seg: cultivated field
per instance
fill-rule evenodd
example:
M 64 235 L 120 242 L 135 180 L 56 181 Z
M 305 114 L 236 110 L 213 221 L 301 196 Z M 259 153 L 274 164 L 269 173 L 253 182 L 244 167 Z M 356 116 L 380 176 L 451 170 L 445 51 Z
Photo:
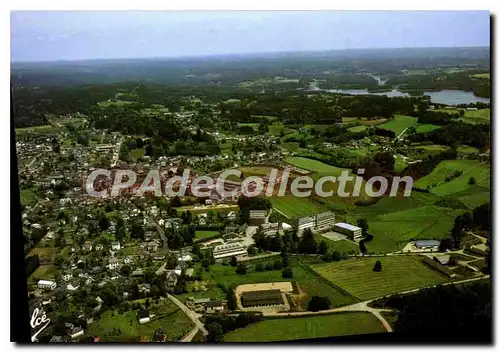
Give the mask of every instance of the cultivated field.
M 366 300 L 379 297 L 390 294 L 441 283 L 448 281 L 447 278 L 438 272 L 431 269 L 421 262 L 417 257 L 411 256 L 393 256 L 391 257 L 370 257 L 349 259 L 336 262 L 311 265 L 314 270 L 324 277 L 361 300 Z M 382 272 L 374 272 L 373 268 L 377 260 L 380 260 L 382 264 Z
M 314 338 L 360 334 L 364 334 L 386 332 L 378 319 L 370 313 L 354 312 L 356 313 L 347 313 L 307 317 L 272 319 L 252 324 L 245 328 L 235 330 L 224 336 L 224 341 L 229 342 L 259 342 L 284 341 L 297 339 Z
M 417 133 L 425 133 L 430 132 L 437 129 L 441 128 L 442 126 L 435 125 L 431 124 L 419 124 L 416 128 Z

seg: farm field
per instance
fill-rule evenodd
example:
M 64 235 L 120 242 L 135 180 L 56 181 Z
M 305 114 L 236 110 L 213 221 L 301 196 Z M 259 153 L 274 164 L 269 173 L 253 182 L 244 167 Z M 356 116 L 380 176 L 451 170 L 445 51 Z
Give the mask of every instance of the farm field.
M 273 168 L 269 166 L 247 166 L 243 167 L 238 168 L 242 173 L 244 177 L 253 176 L 269 176 L 270 173 Z
M 217 285 L 219 283 L 227 287 L 234 287 L 245 284 L 273 282 L 296 281 L 302 292 L 305 293 L 299 302 L 305 309 L 309 300 L 313 295 L 324 296 L 328 296 L 332 303 L 332 307 L 338 307 L 352 304 L 357 302 L 353 298 L 343 293 L 329 284 L 323 281 L 323 279 L 313 272 L 307 270 L 297 263 L 292 263 L 293 278 L 281 278 L 282 270 L 274 270 L 259 272 L 253 271 L 243 275 L 236 274 L 236 268 L 229 265 L 218 264 L 211 266 L 209 272 L 204 271 L 202 279 L 211 283 L 211 288 L 200 297 L 215 297 L 222 298 L 226 297 Z M 277 258 L 271 258 L 269 262 L 273 263 Z M 186 296 L 193 295 L 190 291 Z
M 490 186 L 490 170 L 488 166 L 477 161 L 473 160 L 446 160 L 439 163 L 431 173 L 418 180 L 414 185 L 416 188 L 423 189 L 430 188 L 430 192 L 439 196 L 444 196 L 462 191 L 470 187 L 469 180 L 472 176 L 475 180 L 477 185 L 489 188 Z M 452 175 L 455 171 L 462 171 L 461 175 L 445 183 L 445 178 Z
M 86 334 L 93 336 L 100 336 L 102 341 L 139 342 L 142 335 L 151 338 L 157 329 L 162 328 L 167 332 L 168 339 L 176 342 L 192 329 L 192 323 L 188 317 L 175 305 L 171 301 L 166 301 L 163 305 L 150 309 L 150 314 L 155 314 L 158 316 L 152 319 L 150 323 L 140 324 L 137 318 L 138 310 L 127 311 L 121 314 L 116 310 L 113 311 L 109 310 L 103 313 L 100 318 L 89 326 Z
M 187 211 L 189 210 L 192 214 L 197 214 L 206 213 L 212 211 L 225 213 L 231 211 L 238 211 L 240 206 L 236 205 L 229 205 L 221 204 L 223 205 L 213 206 L 201 206 L 197 207 L 191 206 L 183 206 L 176 208 L 175 208 L 179 216 L 182 212 Z
M 370 313 L 357 312 L 305 317 L 274 319 L 265 320 L 254 324 L 250 324 L 248 327 L 232 331 L 224 336 L 224 342 L 260 342 L 281 341 L 310 338 L 376 333 L 385 332 L 384 328 L 378 319 Z
M 61 131 L 63 127 L 58 127 L 50 125 L 42 125 L 38 126 L 29 127 L 21 128 L 16 128 L 15 130 L 16 136 L 24 136 L 31 133 L 40 134 L 55 134 Z
M 35 282 L 42 279 L 48 280 L 53 279 L 55 279 L 58 271 L 56 267 L 52 265 L 41 265 L 29 276 L 28 281 L 35 281 Z
M 490 73 L 480 73 L 482 74 L 476 74 L 470 76 L 472 77 L 486 79 L 490 79 Z
M 381 128 L 390 130 L 394 132 L 395 132 L 396 136 L 400 134 L 402 132 L 407 128 L 411 126 L 413 126 L 417 124 L 417 119 L 413 117 L 401 115 L 395 115 L 394 119 L 390 120 L 387 122 L 379 126 Z
M 361 125 L 370 126 L 379 125 L 384 123 L 388 120 L 386 118 L 374 119 L 369 119 L 361 117 L 342 117 L 342 123 L 360 123 Z
M 340 175 L 342 171 L 349 170 L 341 168 L 326 164 L 322 162 L 315 160 L 302 157 L 289 157 L 285 160 L 289 163 L 300 168 L 311 171 L 320 173 L 325 174 L 336 176 Z
M 371 257 L 349 259 L 338 262 L 327 263 L 311 265 L 314 270 L 324 277 L 361 300 L 366 300 L 384 296 L 390 294 L 441 283 L 448 281 L 445 276 L 423 264 L 419 259 L 413 256 L 392 256 L 388 257 Z M 380 260 L 382 264 L 382 272 L 377 272 L 372 271 L 376 260 Z
M 292 219 L 307 216 L 326 211 L 326 209 L 320 205 L 312 201 L 308 198 L 300 198 L 289 195 L 282 197 L 273 197 L 269 198 L 274 208 L 288 217 Z

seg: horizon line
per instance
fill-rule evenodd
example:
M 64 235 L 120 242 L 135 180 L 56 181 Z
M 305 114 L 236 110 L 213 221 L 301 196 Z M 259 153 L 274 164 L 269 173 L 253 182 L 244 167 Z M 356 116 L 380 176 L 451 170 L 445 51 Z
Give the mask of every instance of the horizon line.
M 420 49 L 457 49 L 480 48 L 491 48 L 491 45 L 478 45 L 476 46 L 431 46 L 399 47 L 371 47 L 349 48 L 318 49 L 316 50 L 297 50 L 249 52 L 229 53 L 183 55 L 165 56 L 133 57 L 122 57 L 100 58 L 70 59 L 48 60 L 22 60 L 10 61 L 10 64 L 27 63 L 65 63 L 91 61 L 120 60 L 151 60 L 174 59 L 194 59 L 211 58 L 237 56 L 252 55 L 268 55 L 297 54 L 316 53 L 342 51 L 378 50 L 397 50 Z

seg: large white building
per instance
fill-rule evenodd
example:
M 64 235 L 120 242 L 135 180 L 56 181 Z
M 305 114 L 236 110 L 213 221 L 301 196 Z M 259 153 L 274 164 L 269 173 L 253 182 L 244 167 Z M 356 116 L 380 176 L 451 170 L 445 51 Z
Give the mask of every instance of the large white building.
M 238 243 L 232 243 L 219 245 L 215 247 L 213 253 L 214 259 L 219 259 L 240 255 L 247 254 L 247 248 L 240 242 Z
M 317 229 L 326 228 L 330 228 L 334 226 L 335 222 L 335 214 L 332 212 L 328 211 L 316 215 L 315 219 L 316 221 L 316 227 Z
M 350 237 L 350 238 L 354 240 L 358 239 L 362 237 L 362 229 L 359 227 L 349 224 L 341 222 L 334 224 L 334 231 L 344 234 Z
M 38 287 L 44 289 L 50 289 L 52 290 L 56 288 L 57 286 L 56 282 L 55 281 L 43 280 L 39 280 L 38 283 Z
M 301 217 L 303 218 L 299 218 L 297 227 L 299 231 L 305 230 L 305 229 L 309 228 L 313 228 L 315 225 L 315 219 L 312 217 Z

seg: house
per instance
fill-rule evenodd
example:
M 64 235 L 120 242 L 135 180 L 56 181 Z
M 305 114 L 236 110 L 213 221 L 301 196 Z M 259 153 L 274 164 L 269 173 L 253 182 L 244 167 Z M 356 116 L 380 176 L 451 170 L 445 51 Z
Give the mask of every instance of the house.
M 140 324 L 142 324 L 150 322 L 151 319 L 150 318 L 149 311 L 147 310 L 141 309 L 138 315 L 138 320 Z
M 118 267 L 118 260 L 115 258 L 111 258 L 108 263 L 108 268 L 110 269 L 114 269 Z
M 74 285 L 71 283 L 67 285 L 66 288 L 69 291 L 76 291 L 79 287 L 79 285 L 75 283 L 75 285 Z
M 178 261 L 181 262 L 186 262 L 186 263 L 191 261 L 193 260 L 191 256 L 189 254 L 185 254 L 187 255 L 184 255 L 178 258 Z
M 121 247 L 119 242 L 112 242 L 111 245 L 112 250 L 120 250 Z
M 284 303 L 281 291 L 278 289 L 272 289 L 270 290 L 251 291 L 243 292 L 241 296 L 241 302 L 244 307 L 265 306 L 274 305 L 280 305 L 284 304 Z
M 66 273 L 61 276 L 61 277 L 63 281 L 70 281 L 72 277 L 72 274 L 70 273 Z
M 201 298 L 197 299 L 193 297 L 188 297 L 186 301 L 186 306 L 191 309 L 197 312 L 203 312 L 212 313 L 219 312 L 225 309 L 223 300 L 213 300 L 210 298 Z
M 439 240 L 419 240 L 414 242 L 414 245 L 417 249 L 422 250 L 432 250 L 430 251 L 436 250 L 436 252 L 439 248 L 440 242 Z
M 192 277 L 194 274 L 194 268 L 189 268 L 185 270 L 185 273 L 186 277 Z
M 101 244 L 99 243 L 94 246 L 94 247 L 96 251 L 100 251 L 103 250 L 104 246 Z
M 83 335 L 84 335 L 84 331 L 83 328 L 79 327 L 74 327 L 68 330 L 68 334 L 72 340 L 73 339 L 74 339 Z
M 347 223 L 340 222 L 335 224 L 334 225 L 333 230 L 339 233 L 346 235 L 352 240 L 357 240 L 361 238 L 362 236 L 362 230 L 361 228 Z
M 442 255 L 438 256 L 434 256 L 433 259 L 443 265 L 445 265 L 449 264 L 450 260 L 450 255 Z
M 57 286 L 56 282 L 55 281 L 45 280 L 39 280 L 37 285 L 38 285 L 39 288 L 44 289 L 48 289 L 52 290 L 56 288 Z
M 172 270 L 170 271 L 168 271 L 166 275 L 166 284 L 167 288 L 172 288 L 176 286 L 178 279 L 178 277 L 176 273 Z
M 93 247 L 91 242 L 90 241 L 86 241 L 83 245 L 83 247 L 82 247 L 84 251 L 90 252 L 91 251 Z
M 124 259 L 124 263 L 127 264 L 133 263 L 132 262 L 132 260 L 130 256 L 128 256 Z
M 159 243 L 156 241 L 152 241 L 147 244 L 147 250 L 151 252 L 155 252 L 157 251 L 159 247 Z
M 150 284 L 138 284 L 138 290 L 139 292 L 150 293 L 151 289 L 151 288 Z

